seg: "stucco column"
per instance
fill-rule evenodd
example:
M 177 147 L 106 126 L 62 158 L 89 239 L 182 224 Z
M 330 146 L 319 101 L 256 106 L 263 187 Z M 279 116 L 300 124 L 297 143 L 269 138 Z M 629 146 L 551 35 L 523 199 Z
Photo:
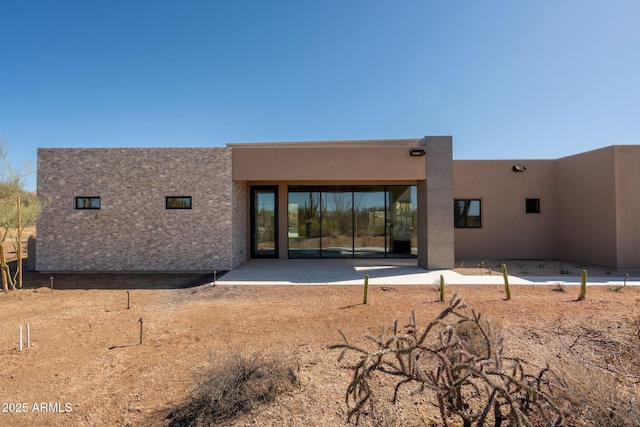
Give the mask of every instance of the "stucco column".
M 288 185 L 281 183 L 278 186 L 278 216 L 277 220 L 278 228 L 278 259 L 284 260 L 288 259 Z
M 426 181 L 419 182 L 417 187 L 418 201 L 418 265 L 429 270 L 453 268 L 455 263 L 454 246 L 453 207 L 453 175 L 452 136 L 427 136 L 421 142 L 426 151 Z

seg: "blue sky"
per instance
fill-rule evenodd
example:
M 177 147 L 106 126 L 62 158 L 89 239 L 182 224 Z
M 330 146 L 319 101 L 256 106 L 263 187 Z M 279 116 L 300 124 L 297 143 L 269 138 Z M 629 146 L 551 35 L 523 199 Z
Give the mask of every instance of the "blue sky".
M 341 0 L 169 1 L 159 0 L 33 1 L 4 0 L 0 5 L 0 135 L 10 143 L 10 159 L 17 167 L 28 161 L 35 168 L 37 147 L 111 147 L 222 146 L 229 142 L 410 138 L 428 135 L 453 135 L 455 159 L 556 158 L 612 144 L 640 144 L 640 1 L 569 0 L 369 1 Z M 35 190 L 35 176 L 28 184 Z

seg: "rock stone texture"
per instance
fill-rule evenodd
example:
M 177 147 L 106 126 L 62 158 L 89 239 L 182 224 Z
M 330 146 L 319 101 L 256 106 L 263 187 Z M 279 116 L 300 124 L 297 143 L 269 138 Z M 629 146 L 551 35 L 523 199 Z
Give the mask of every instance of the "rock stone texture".
M 67 271 L 196 271 L 230 270 L 246 260 L 246 207 L 247 183 L 232 181 L 231 148 L 138 148 L 76 149 L 38 149 L 38 194 L 48 196 L 51 200 L 37 222 L 37 250 L 36 269 L 42 272 Z M 166 196 L 192 196 L 192 209 L 165 209 Z M 102 207 L 98 210 L 75 208 L 75 197 L 100 197 Z

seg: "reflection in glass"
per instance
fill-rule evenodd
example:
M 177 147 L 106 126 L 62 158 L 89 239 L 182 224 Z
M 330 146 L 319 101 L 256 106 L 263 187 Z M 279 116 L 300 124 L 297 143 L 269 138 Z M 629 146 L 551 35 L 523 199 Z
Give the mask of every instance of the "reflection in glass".
M 321 213 L 322 235 L 321 248 L 322 257 L 329 258 L 353 257 L 353 195 L 352 191 L 336 187 L 330 191 L 326 191 L 322 193 Z
M 355 187 L 354 196 L 355 229 L 354 232 L 354 257 L 384 257 L 385 253 L 385 192 L 383 186 L 373 186 L 371 187 Z
M 456 199 L 454 202 L 454 228 L 481 228 L 481 201 L 478 199 Z
M 253 248 L 254 256 L 261 257 L 276 257 L 276 218 L 275 214 L 276 194 L 274 190 L 266 189 L 255 189 L 253 192 L 253 230 L 254 234 L 253 239 Z
M 288 197 L 288 238 L 289 258 L 311 258 L 320 257 L 320 191 L 305 191 L 301 188 L 290 187 Z
M 387 243 L 388 256 L 408 256 L 417 255 L 417 236 L 416 232 L 417 216 L 417 193 L 416 186 L 391 186 L 387 188 L 387 227 L 388 245 Z
M 387 256 L 402 257 L 417 256 L 417 193 L 415 185 L 401 185 L 399 186 L 290 186 L 288 192 L 288 242 L 289 258 L 361 258 L 370 257 L 383 258 Z

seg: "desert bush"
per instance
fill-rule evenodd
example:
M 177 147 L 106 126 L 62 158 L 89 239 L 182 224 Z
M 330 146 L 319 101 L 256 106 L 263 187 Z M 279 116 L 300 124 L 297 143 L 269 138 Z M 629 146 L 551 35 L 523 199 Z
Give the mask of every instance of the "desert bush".
M 258 405 L 264 403 L 272 401 L 278 394 L 291 389 L 298 384 L 296 372 L 290 365 L 279 358 L 269 358 L 256 354 L 248 356 L 236 354 L 229 357 L 218 367 L 211 369 L 204 374 L 192 393 L 190 400 L 173 411 L 166 417 L 171 420 L 168 425 L 172 427 L 193 426 L 207 426 L 224 423 L 244 413 L 248 413 Z
M 631 427 L 640 425 L 640 405 L 638 401 L 639 396 L 629 384 L 614 373 L 595 366 L 574 362 L 560 364 L 554 371 L 557 378 L 552 394 L 556 400 L 564 402 L 567 416 L 567 422 L 571 425 L 588 425 L 596 427 Z
M 615 324 L 604 325 L 601 329 L 582 325 L 566 326 L 560 323 L 557 330 L 558 339 L 563 348 L 557 356 L 559 361 L 554 369 L 554 374 L 557 378 L 551 391 L 556 400 L 564 402 L 570 423 L 597 426 L 640 426 L 640 393 L 638 389 L 640 382 L 640 330 L 637 323 L 638 319 L 632 317 Z
M 402 388 L 407 385 L 414 384 L 412 395 L 423 392 L 432 393 L 444 426 L 456 415 L 465 426 L 483 426 L 489 423 L 498 426 L 506 421 L 509 425 L 520 426 L 548 424 L 559 425 L 563 416 L 548 394 L 548 370 L 544 369 L 533 375 L 524 373 L 524 362 L 520 359 L 503 355 L 502 341 L 494 335 L 489 322 L 454 295 L 446 309 L 424 327 L 419 327 L 413 310 L 406 326 L 401 328 L 396 320 L 392 329 L 388 330 L 383 326 L 378 336 L 364 335 L 368 345 L 363 346 L 354 344 L 340 331 L 344 342 L 329 347 L 341 350 L 339 361 L 349 358 L 354 361 L 344 366 L 354 372 L 351 381 L 347 388 L 345 399 L 348 407 L 348 419 L 357 418 L 362 408 L 373 397 L 371 382 L 377 374 L 396 378 L 392 401 L 395 403 Z

